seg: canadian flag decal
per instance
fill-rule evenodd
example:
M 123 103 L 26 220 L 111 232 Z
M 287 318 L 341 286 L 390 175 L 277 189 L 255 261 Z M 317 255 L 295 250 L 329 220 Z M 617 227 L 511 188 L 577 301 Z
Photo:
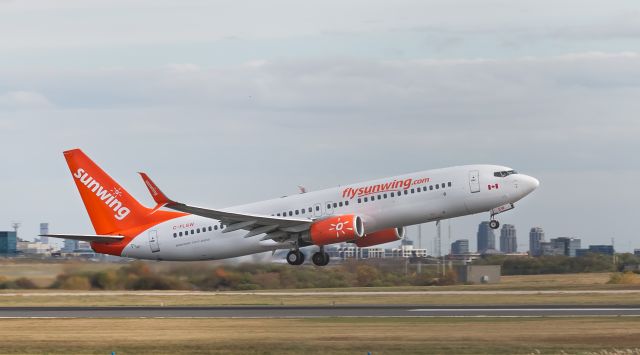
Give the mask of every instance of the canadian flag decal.
M 488 185 L 488 190 L 496 189 L 500 188 L 499 187 L 498 183 L 496 183 L 492 185 L 490 185 L 492 184 Z

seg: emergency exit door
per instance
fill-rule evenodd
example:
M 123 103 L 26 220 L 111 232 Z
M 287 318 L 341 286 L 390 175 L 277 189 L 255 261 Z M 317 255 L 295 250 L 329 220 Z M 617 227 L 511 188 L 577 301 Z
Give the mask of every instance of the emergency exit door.
M 470 192 L 472 193 L 476 193 L 480 191 L 479 172 L 478 170 L 473 170 L 469 172 L 469 176 Z
M 149 242 L 151 250 L 153 253 L 161 251 L 160 250 L 159 243 L 158 239 L 157 230 L 153 230 L 149 231 Z

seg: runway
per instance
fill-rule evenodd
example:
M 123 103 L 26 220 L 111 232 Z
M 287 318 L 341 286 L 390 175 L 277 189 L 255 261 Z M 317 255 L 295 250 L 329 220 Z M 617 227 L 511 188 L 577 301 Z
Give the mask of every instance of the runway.
M 441 306 L 419 305 L 360 305 L 356 306 L 262 306 L 194 307 L 0 307 L 0 318 L 191 318 L 317 318 L 340 317 L 581 317 L 604 316 L 640 316 L 640 305 L 618 306 L 578 306 L 574 305 L 536 306 Z

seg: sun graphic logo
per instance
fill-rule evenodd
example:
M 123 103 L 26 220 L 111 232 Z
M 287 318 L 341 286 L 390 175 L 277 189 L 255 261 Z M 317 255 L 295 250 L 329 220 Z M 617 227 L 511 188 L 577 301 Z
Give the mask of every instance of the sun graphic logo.
M 112 195 L 116 197 L 120 197 L 122 195 L 122 191 L 118 188 L 116 188 L 118 187 L 114 188 L 111 192 Z
M 335 231 L 336 233 L 336 238 L 339 238 L 340 236 L 344 236 L 348 233 L 345 231 L 353 231 L 353 228 L 352 228 L 348 226 L 350 222 L 351 221 L 346 221 L 342 222 L 340 217 L 339 216 L 337 223 L 333 224 L 331 224 L 331 228 L 328 229 L 331 231 Z

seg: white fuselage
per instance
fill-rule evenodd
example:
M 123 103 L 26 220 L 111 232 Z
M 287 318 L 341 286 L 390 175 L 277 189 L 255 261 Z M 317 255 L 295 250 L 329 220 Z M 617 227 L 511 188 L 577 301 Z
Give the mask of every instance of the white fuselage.
M 364 222 L 365 233 L 371 233 L 385 229 L 412 225 L 484 212 L 503 205 L 516 202 L 534 190 L 538 185 L 538 181 L 530 176 L 514 173 L 504 177 L 495 176 L 496 172 L 511 171 L 508 167 L 493 165 L 468 165 L 420 172 L 337 187 L 227 208 L 223 211 L 273 216 L 282 216 L 317 220 L 336 215 L 353 214 L 360 216 Z M 245 238 L 246 231 L 240 230 L 223 234 L 220 221 L 193 215 L 187 215 L 158 224 L 146 230 L 133 239 L 122 252 L 123 257 L 163 260 L 191 260 L 224 259 L 278 249 L 290 249 L 291 243 L 280 243 L 270 239 L 262 240 L 263 234 Z

